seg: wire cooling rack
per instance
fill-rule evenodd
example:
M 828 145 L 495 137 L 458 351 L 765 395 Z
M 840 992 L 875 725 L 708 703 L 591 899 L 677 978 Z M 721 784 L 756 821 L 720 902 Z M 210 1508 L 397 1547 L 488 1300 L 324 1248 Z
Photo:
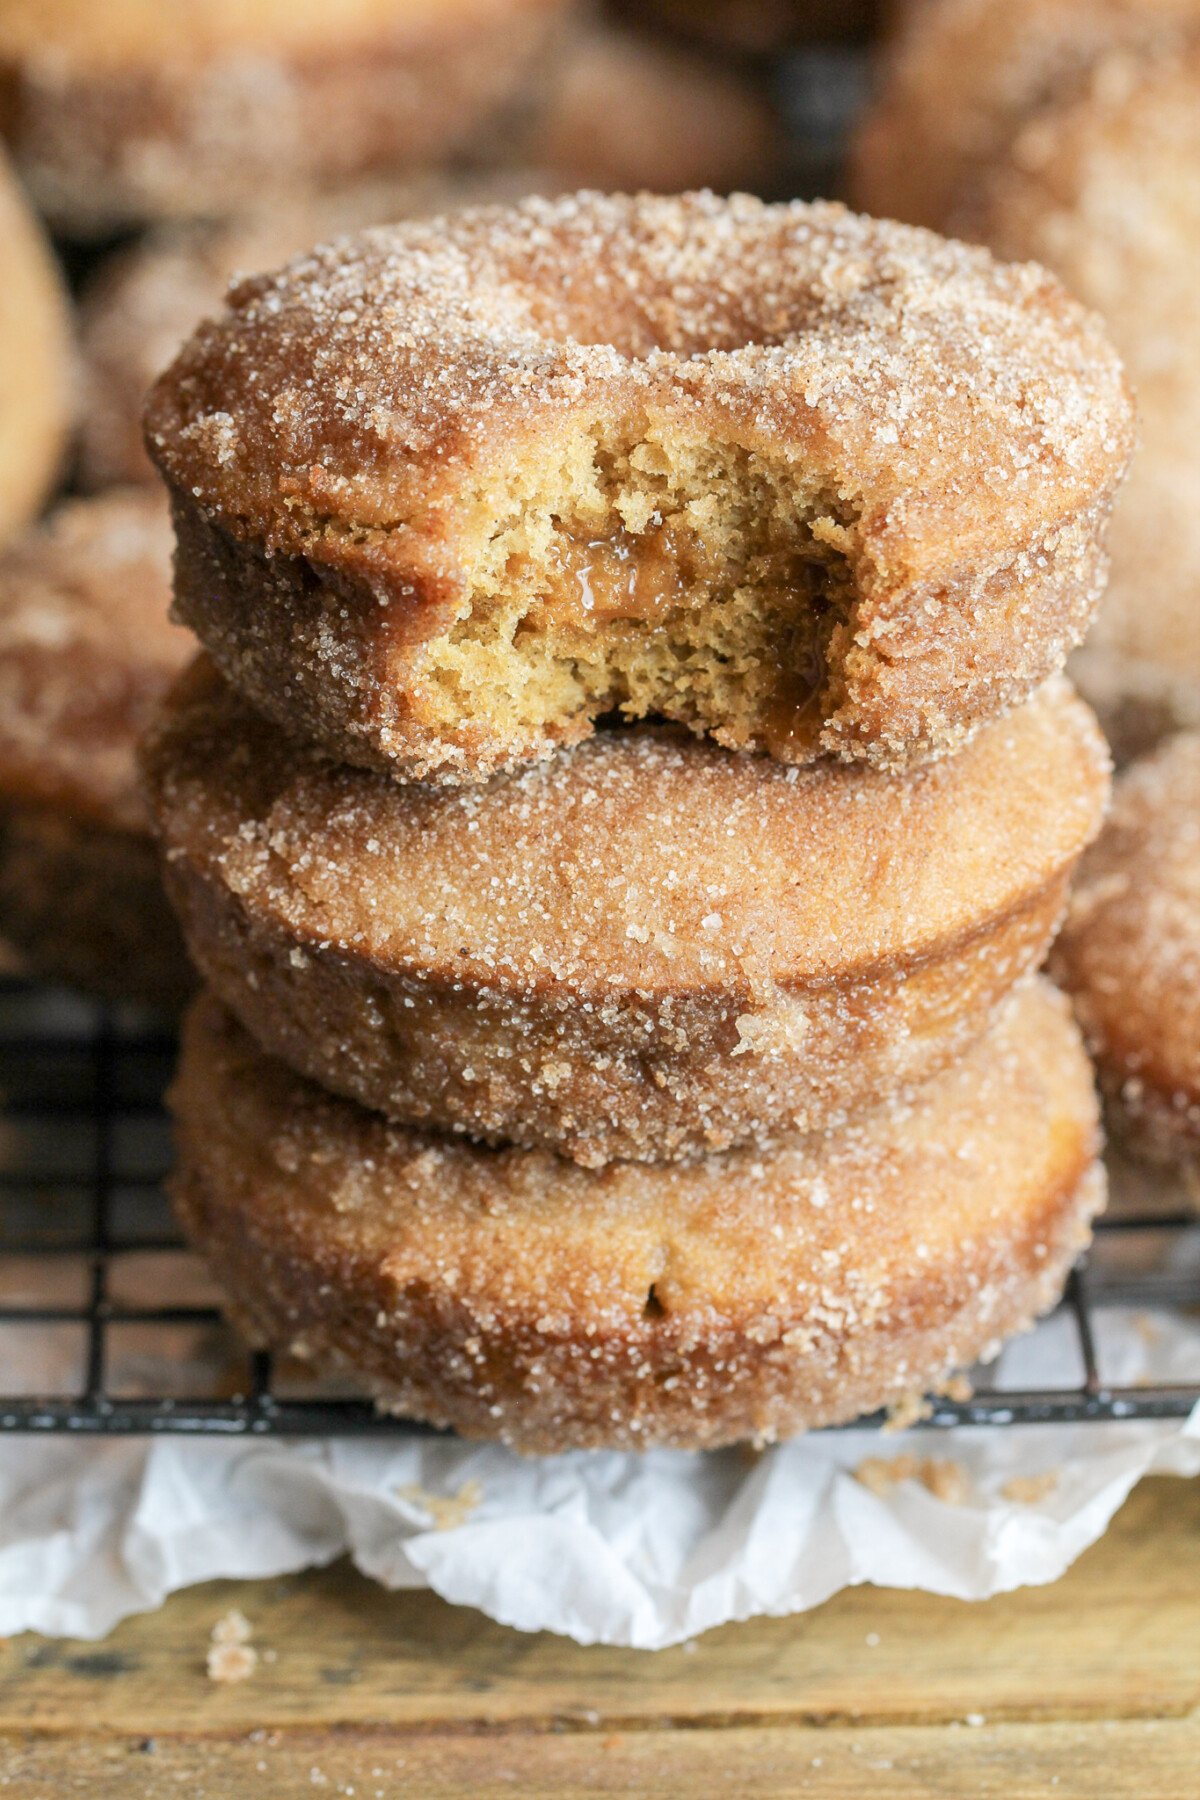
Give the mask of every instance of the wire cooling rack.
M 238 1342 L 204 1276 L 173 1230 L 162 1184 L 169 1159 L 169 1134 L 161 1099 L 174 1059 L 174 1039 L 130 1013 L 93 1007 L 71 996 L 0 979 L 0 1430 L 64 1434 L 353 1435 L 411 1432 L 422 1427 L 382 1415 L 360 1394 L 319 1390 L 308 1375 Z M 1113 1386 L 1104 1379 L 1103 1309 L 1133 1306 L 1151 1318 L 1167 1309 L 1200 1309 L 1200 1219 L 1183 1209 L 1102 1222 L 1090 1259 L 1075 1270 L 1063 1306 L 1077 1348 L 1078 1383 L 1054 1389 L 1005 1389 L 987 1368 L 973 1371 L 971 1397 L 931 1400 L 927 1423 L 939 1426 L 1183 1417 L 1200 1401 L 1200 1354 L 1187 1379 L 1168 1385 Z M 47 1367 L 66 1373 L 56 1392 L 10 1391 L 17 1373 L 27 1387 Z

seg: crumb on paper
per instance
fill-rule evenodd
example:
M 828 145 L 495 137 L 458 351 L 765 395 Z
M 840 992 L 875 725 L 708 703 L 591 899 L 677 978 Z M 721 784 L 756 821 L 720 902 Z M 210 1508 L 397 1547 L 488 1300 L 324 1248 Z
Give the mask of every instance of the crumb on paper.
M 482 1502 L 484 1489 L 478 1480 L 468 1478 L 454 1495 L 448 1496 L 434 1494 L 416 1483 L 405 1484 L 395 1490 L 397 1497 L 418 1507 L 426 1514 L 433 1528 L 440 1531 L 453 1529 L 463 1524 Z
M 1155 1319 L 1146 1313 L 1136 1313 L 1133 1318 L 1132 1323 L 1143 1343 L 1149 1347 L 1153 1347 L 1161 1341 L 1161 1327 Z
M 1023 1505 L 1035 1505 L 1055 1491 L 1059 1484 L 1060 1476 L 1058 1470 L 1047 1470 L 1035 1475 L 1011 1477 L 1002 1484 L 1000 1492 L 1004 1499 Z
M 886 1421 L 882 1429 L 889 1433 L 905 1430 L 929 1417 L 932 1410 L 929 1400 L 921 1393 L 913 1392 L 903 1396 L 888 1406 Z
M 973 1398 L 974 1391 L 973 1386 L 966 1374 L 961 1372 L 951 1376 L 943 1385 L 941 1391 L 946 1398 L 957 1404 L 965 1404 Z
M 961 1505 L 967 1501 L 969 1493 L 968 1476 L 960 1463 L 949 1459 L 921 1458 L 909 1453 L 892 1458 L 872 1457 L 864 1459 L 853 1472 L 858 1482 L 878 1497 L 886 1497 L 894 1487 L 908 1481 L 917 1481 L 934 1497 L 949 1505 Z
M 922 1465 L 917 1478 L 934 1497 L 950 1505 L 964 1505 L 969 1497 L 969 1482 L 966 1472 L 961 1464 L 951 1459 L 926 1459 Z
M 249 1678 L 258 1666 L 259 1654 L 250 1643 L 251 1627 L 245 1616 L 237 1609 L 231 1609 L 218 1620 L 212 1628 L 206 1662 L 208 1679 L 221 1683 L 235 1683 Z

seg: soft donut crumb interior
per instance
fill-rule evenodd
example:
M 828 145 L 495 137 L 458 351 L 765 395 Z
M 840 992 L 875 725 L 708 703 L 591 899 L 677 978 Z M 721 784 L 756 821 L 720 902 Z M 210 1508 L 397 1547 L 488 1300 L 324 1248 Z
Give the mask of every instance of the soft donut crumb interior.
M 451 630 L 428 646 L 423 668 L 426 703 L 435 721 L 451 728 L 465 716 L 506 735 L 553 730 L 574 718 L 616 710 L 635 718 L 657 713 L 711 733 L 721 742 L 798 759 L 810 754 L 837 687 L 834 636 L 848 625 L 855 597 L 853 511 L 791 466 L 773 468 L 744 448 L 647 436 L 623 448 L 588 434 L 572 440 L 543 465 L 521 457 L 501 490 L 478 495 L 481 535 L 465 607 Z

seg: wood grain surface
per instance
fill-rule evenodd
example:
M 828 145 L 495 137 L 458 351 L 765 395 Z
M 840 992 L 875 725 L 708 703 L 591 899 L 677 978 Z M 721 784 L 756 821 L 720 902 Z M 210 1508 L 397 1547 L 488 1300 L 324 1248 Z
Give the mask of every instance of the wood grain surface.
M 214 1583 L 178 1594 L 157 1613 L 128 1621 L 100 1645 L 21 1637 L 0 1650 L 0 1792 L 22 1796 L 87 1795 L 97 1800 L 183 1795 L 218 1800 L 304 1796 L 679 1795 L 946 1796 L 1190 1800 L 1200 1796 L 1200 1482 L 1156 1480 L 1139 1488 L 1104 1537 L 1058 1584 L 973 1605 L 863 1587 L 803 1616 L 727 1627 L 655 1656 L 519 1634 L 424 1594 L 387 1594 L 345 1566 L 264 1583 Z M 233 1605 L 246 1614 L 261 1661 L 247 1681 L 213 1683 L 204 1668 L 212 1625 Z

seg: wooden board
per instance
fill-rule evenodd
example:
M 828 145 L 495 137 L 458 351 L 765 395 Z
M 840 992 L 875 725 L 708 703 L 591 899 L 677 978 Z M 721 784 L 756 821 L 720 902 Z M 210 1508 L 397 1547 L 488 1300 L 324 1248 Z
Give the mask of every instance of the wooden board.
M 0 1650 L 0 1794 L 208 1798 L 326 1794 L 453 1796 L 504 1794 L 875 1795 L 1073 1796 L 1189 1800 L 1200 1794 L 1200 1483 L 1162 1480 L 1142 1485 L 1106 1535 L 1059 1584 L 973 1605 L 864 1588 L 845 1593 L 810 1615 L 722 1628 L 687 1646 L 650 1656 L 518 1634 L 423 1594 L 388 1595 L 346 1567 L 257 1584 L 215 1583 L 177 1595 L 158 1613 L 126 1622 L 101 1645 L 21 1638 Z M 249 1681 L 228 1685 L 209 1681 L 204 1663 L 212 1624 L 235 1604 L 248 1616 L 262 1661 Z

